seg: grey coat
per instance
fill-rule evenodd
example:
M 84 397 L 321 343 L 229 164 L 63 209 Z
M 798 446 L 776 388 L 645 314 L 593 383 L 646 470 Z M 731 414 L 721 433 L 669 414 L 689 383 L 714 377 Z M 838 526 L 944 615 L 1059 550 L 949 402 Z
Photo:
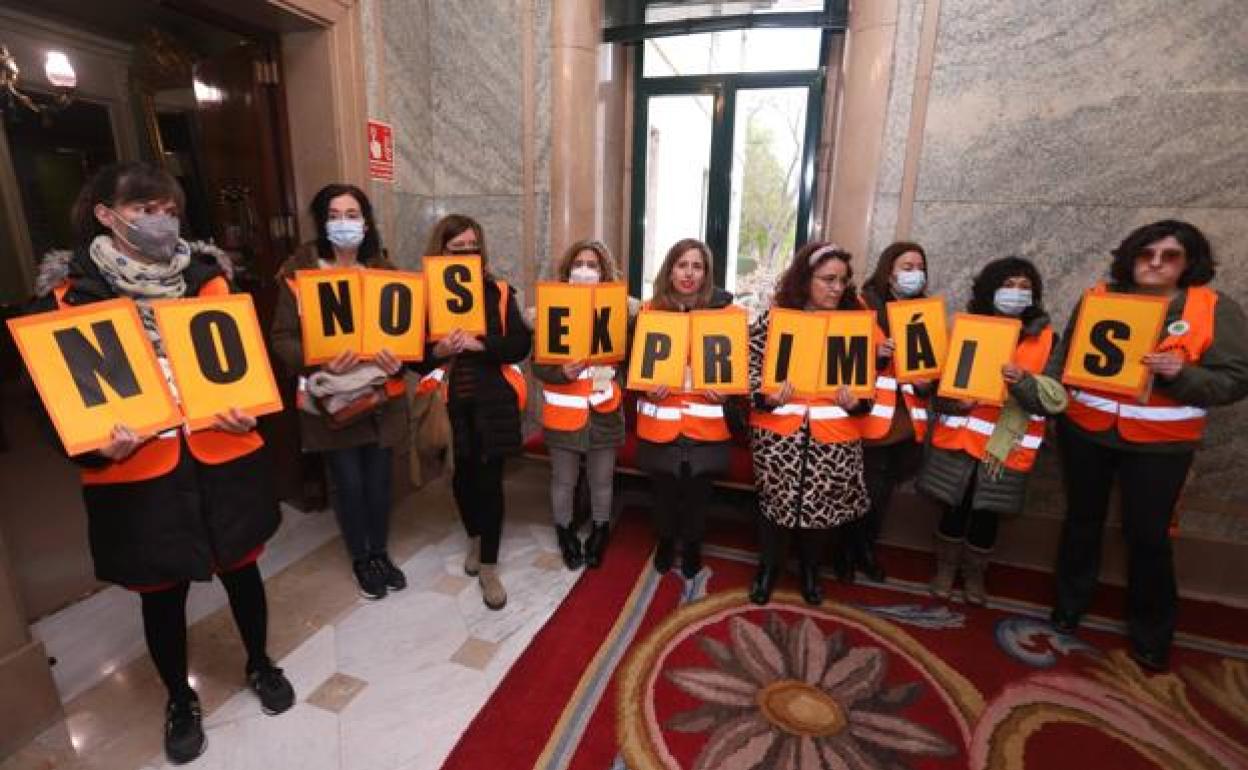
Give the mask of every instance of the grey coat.
M 1022 511 L 1025 501 L 1026 482 L 1029 474 L 1005 467 L 995 480 L 989 477 L 985 464 L 965 452 L 938 448 L 928 441 L 924 449 L 924 456 L 915 487 L 922 493 L 948 506 L 958 506 L 964 500 L 969 484 L 976 482 L 971 504 L 973 510 L 991 511 L 1003 514 L 1014 514 Z M 1028 374 L 1018 383 L 1009 387 L 1010 395 L 1030 414 L 1050 417 L 1054 415 L 1046 410 L 1039 399 L 1035 379 Z M 1023 336 L 1035 336 L 1050 324 L 1045 314 L 1032 319 L 1023 330 Z M 938 415 L 960 413 L 953 402 L 937 397 L 934 401 L 934 410 Z
M 576 431 L 563 431 L 544 428 L 544 440 L 547 447 L 582 452 L 598 449 L 619 447 L 625 443 L 625 422 L 623 412 L 623 401 L 614 411 L 603 413 L 590 408 L 590 414 L 585 426 Z M 553 384 L 568 384 L 569 380 L 564 374 L 561 366 L 555 365 L 533 364 L 532 372 L 540 382 Z M 620 380 L 622 367 L 617 366 L 617 383 L 622 387 Z

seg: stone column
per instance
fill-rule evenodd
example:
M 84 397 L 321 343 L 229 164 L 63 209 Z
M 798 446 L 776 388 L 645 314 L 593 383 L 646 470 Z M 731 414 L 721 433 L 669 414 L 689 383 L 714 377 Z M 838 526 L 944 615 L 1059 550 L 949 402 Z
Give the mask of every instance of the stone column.
M 7 550 L 0 532 L 0 760 L 15 751 L 63 715 L 59 695 L 55 687 L 42 643 L 32 639 Z
M 554 0 L 552 5 L 551 96 L 552 106 L 550 180 L 550 251 L 553 259 L 574 241 L 588 237 L 602 237 L 603 223 L 596 220 L 597 189 L 595 167 L 599 40 L 601 25 L 601 3 L 582 0 Z

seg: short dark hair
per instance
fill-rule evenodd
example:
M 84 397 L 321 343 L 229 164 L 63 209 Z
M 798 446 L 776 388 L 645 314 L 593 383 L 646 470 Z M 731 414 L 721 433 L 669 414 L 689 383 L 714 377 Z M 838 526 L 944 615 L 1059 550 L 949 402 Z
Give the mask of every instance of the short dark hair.
M 95 217 L 94 210 L 97 203 L 113 208 L 136 202 L 173 200 L 180 213 L 185 207 L 185 194 L 177 180 L 162 168 L 144 162 L 124 162 L 107 165 L 95 173 L 80 190 L 71 211 L 71 217 L 76 241 L 79 246 L 86 246 L 98 235 L 107 234 L 108 230 Z
M 334 198 L 344 195 L 349 195 L 355 199 L 359 206 L 366 225 L 364 236 L 357 253 L 357 260 L 362 264 L 370 264 L 378 260 L 382 253 L 380 237 L 375 221 L 371 203 L 365 193 L 355 185 L 344 183 L 331 183 L 320 189 L 312 199 L 309 209 L 315 223 L 317 252 L 322 259 L 333 260 L 334 251 L 326 232 L 330 203 Z
M 845 263 L 847 271 L 847 285 L 839 303 L 838 309 L 856 309 L 860 307 L 853 282 L 852 254 L 826 241 L 815 241 L 807 244 L 798 250 L 789 266 L 779 279 L 773 297 L 772 304 L 781 308 L 804 309 L 809 299 L 811 279 L 818 268 L 831 259 L 838 259 Z M 820 250 L 832 246 L 812 264 L 811 256 Z
M 476 220 L 468 216 L 460 214 L 450 214 L 441 218 L 432 228 L 428 237 L 424 256 L 437 256 L 444 255 L 448 243 L 455 238 L 470 229 L 476 236 L 478 244 L 477 252 L 481 258 L 483 265 L 488 264 L 488 256 L 483 228 Z
M 927 255 L 923 247 L 916 242 L 898 241 L 889 245 L 881 252 L 873 272 L 865 282 L 864 287 L 870 287 L 878 298 L 882 301 L 887 301 L 895 262 L 905 253 L 913 251 L 919 253 L 923 260 L 924 271 L 928 273 L 928 286 L 931 282 L 931 279 Z
M 1134 286 L 1134 262 L 1145 247 L 1171 235 L 1184 247 L 1187 258 L 1187 267 L 1179 279 L 1178 286 L 1184 288 L 1191 286 L 1201 286 L 1212 282 L 1216 274 L 1216 264 L 1209 241 L 1198 228 L 1187 222 L 1175 220 L 1162 220 L 1138 228 L 1130 233 L 1112 253 L 1114 258 L 1109 272 L 1115 284 L 1125 287 Z
M 1043 312 L 1043 283 L 1040 273 L 1031 261 L 1017 256 L 1009 256 L 988 262 L 973 278 L 971 296 L 966 307 L 969 313 L 984 315 L 995 315 L 994 294 L 1011 277 L 1026 277 L 1032 284 L 1032 306 L 1025 311 L 1021 320 L 1025 321 Z

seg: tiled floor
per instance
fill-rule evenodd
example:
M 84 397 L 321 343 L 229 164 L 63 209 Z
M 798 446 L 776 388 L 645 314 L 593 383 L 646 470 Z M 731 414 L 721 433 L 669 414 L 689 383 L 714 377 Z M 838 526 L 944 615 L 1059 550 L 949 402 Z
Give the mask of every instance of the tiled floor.
M 391 552 L 408 576 L 409 588 L 375 603 L 359 599 L 337 536 L 266 579 L 270 606 L 270 648 L 296 687 L 300 702 L 285 715 L 263 716 L 252 693 L 242 690 L 242 651 L 228 609 L 218 609 L 192 626 L 191 674 L 206 709 L 209 747 L 193 768 L 338 770 L 432 770 L 440 765 L 469 721 L 578 578 L 561 566 L 547 515 L 547 474 L 540 464 L 517 460 L 508 477 L 508 511 L 500 567 L 510 596 L 506 609 L 494 613 L 483 606 L 475 580 L 465 577 L 461 565 L 466 543 L 445 480 L 433 482 L 395 508 Z M 67 718 L 0 765 L 0 770 L 44 768 L 163 768 L 160 747 L 164 694 L 146 655 L 117 670 L 67 703 Z

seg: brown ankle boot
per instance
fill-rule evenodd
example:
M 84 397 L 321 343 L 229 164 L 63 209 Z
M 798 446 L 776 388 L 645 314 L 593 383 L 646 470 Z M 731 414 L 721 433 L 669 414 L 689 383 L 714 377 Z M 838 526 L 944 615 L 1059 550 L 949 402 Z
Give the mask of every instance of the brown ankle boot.
M 987 601 L 985 574 L 992 551 L 976 548 L 967 544 L 963 556 L 964 595 L 967 603 L 978 606 L 984 606 Z
M 935 537 L 935 553 L 937 565 L 936 573 L 929 585 L 929 591 L 933 596 L 946 601 L 951 597 L 953 585 L 956 579 L 962 554 L 963 544 L 961 540 L 952 540 L 938 533 Z
M 507 595 L 499 576 L 497 564 L 480 564 L 479 581 L 484 603 L 490 610 L 500 610 L 506 605 Z

